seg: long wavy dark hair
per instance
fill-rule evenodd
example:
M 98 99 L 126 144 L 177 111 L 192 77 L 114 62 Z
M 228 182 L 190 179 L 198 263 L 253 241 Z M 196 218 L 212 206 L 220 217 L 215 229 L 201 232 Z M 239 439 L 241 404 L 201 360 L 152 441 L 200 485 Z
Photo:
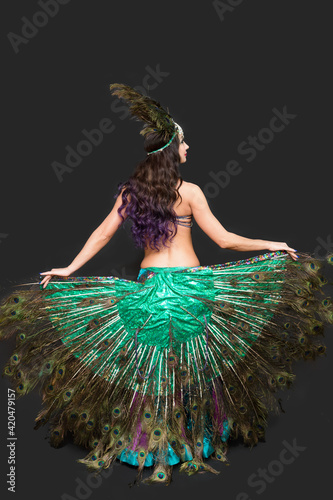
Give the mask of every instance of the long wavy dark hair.
M 147 155 L 145 159 L 138 164 L 134 172 L 128 180 L 118 184 L 118 190 L 115 198 L 120 194 L 121 190 L 125 187 L 122 193 L 122 204 L 117 210 L 123 220 L 118 227 L 126 220 L 121 213 L 122 209 L 126 206 L 125 212 L 132 221 L 131 231 L 135 246 L 143 248 L 148 247 L 159 251 L 161 246 L 168 247 L 167 243 L 171 241 L 177 233 L 176 214 L 172 207 L 178 198 L 182 199 L 179 190 L 183 180 L 180 175 L 179 168 L 180 161 L 179 150 L 179 138 L 177 134 L 169 146 L 160 152 Z M 144 148 L 146 152 L 154 151 L 167 143 L 162 134 L 152 133 L 145 136 Z M 181 184 L 176 188 L 179 179 Z

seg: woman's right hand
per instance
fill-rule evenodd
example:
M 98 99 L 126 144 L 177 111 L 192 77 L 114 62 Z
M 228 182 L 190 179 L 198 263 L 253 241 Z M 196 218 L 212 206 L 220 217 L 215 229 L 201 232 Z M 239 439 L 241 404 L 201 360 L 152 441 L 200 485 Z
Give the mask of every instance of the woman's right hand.
M 73 271 L 68 267 L 65 268 L 54 268 L 49 271 L 43 272 L 39 274 L 41 275 L 45 275 L 43 279 L 40 283 L 42 285 L 44 284 L 43 288 L 46 288 L 47 285 L 53 276 L 59 276 L 66 277 L 71 275 Z
M 292 258 L 292 259 L 296 261 L 298 258 L 297 254 L 295 253 L 298 251 L 288 246 L 287 243 L 283 242 L 270 242 L 269 247 L 268 245 L 268 250 L 273 251 L 277 251 L 281 250 L 283 251 L 287 251 Z

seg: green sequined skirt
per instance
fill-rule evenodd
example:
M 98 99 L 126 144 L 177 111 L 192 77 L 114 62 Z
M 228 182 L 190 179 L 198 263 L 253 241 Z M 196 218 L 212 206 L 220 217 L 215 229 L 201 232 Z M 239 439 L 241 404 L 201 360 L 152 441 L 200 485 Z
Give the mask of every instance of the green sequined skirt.
M 16 335 L 16 348 L 4 370 L 12 380 L 18 396 L 25 394 L 38 385 L 42 388 L 43 408 L 36 419 L 36 427 L 49 422 L 51 445 L 58 446 L 69 432 L 75 442 L 88 448 L 89 454 L 80 461 L 95 471 L 110 467 L 117 459 L 136 466 L 140 480 L 144 467 L 153 466 L 153 472 L 144 482 L 170 482 L 172 465 L 179 463 L 181 473 L 218 472 L 203 460 L 210 457 L 227 464 L 228 443 L 239 436 L 247 446 L 253 446 L 264 438 L 270 412 L 280 412 L 277 392 L 290 387 L 295 377 L 292 371 L 292 362 L 298 359 L 313 359 L 325 352 L 322 336 L 325 324 L 333 322 L 332 303 L 322 290 L 327 278 L 321 273 L 322 263 L 303 253 L 296 263 L 284 252 L 272 252 L 245 260 L 209 266 L 160 268 L 156 267 L 141 269 L 136 281 L 111 277 L 81 277 L 53 278 L 45 289 L 40 285 L 13 292 L 1 302 L 0 333 L 2 338 Z

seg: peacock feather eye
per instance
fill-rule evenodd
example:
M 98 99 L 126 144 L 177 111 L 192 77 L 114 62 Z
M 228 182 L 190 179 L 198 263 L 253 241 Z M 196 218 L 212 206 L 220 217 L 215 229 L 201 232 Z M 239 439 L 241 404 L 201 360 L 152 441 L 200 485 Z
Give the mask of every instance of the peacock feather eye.
M 250 383 L 254 382 L 252 381 L 254 380 L 253 375 L 251 375 L 251 374 L 247 376 L 247 381 Z
M 181 416 L 181 412 L 177 411 L 175 414 L 175 416 L 178 420 Z
M 108 432 L 110 428 L 110 427 L 108 424 L 103 427 L 103 431 Z
M 18 303 L 19 302 L 19 298 L 18 297 L 14 297 L 16 298 L 13 298 L 14 303 Z
M 68 390 L 63 394 L 63 397 L 64 401 L 69 401 L 71 399 L 72 395 L 72 391 Z
M 239 412 L 243 414 L 246 413 L 247 409 L 245 405 L 241 405 L 239 408 Z
M 104 464 L 104 461 L 102 460 L 101 459 L 98 463 L 98 464 L 101 468 Z
M 10 376 L 14 375 L 13 374 L 13 372 L 10 366 L 6 366 L 4 370 L 5 375 Z
M 16 315 L 16 311 L 11 311 L 11 315 Z
M 89 303 L 92 304 L 94 304 L 96 302 L 92 299 L 90 299 Z
M 327 284 L 327 280 L 323 275 L 319 275 L 318 277 L 320 281 L 321 286 L 322 285 Z
M 156 476 L 159 480 L 163 480 L 166 476 L 165 473 L 162 472 L 158 472 Z
M 199 440 L 196 444 L 196 445 L 199 449 L 202 445 L 202 444 Z
M 94 425 L 94 421 L 93 420 L 89 420 L 87 423 L 87 426 L 90 430 Z
M 114 416 L 119 416 L 121 412 L 121 411 L 119 407 L 115 407 L 117 408 L 114 408 L 113 412 Z
M 81 419 L 85 420 L 86 418 L 87 420 L 87 416 L 88 416 L 86 412 L 82 412 L 84 413 L 81 413 Z
M 144 415 L 144 416 L 146 419 L 150 419 L 152 416 L 153 415 L 149 412 L 146 412 Z
M 98 444 L 98 440 L 95 440 L 92 444 L 93 447 L 96 447 Z
M 119 430 L 120 429 L 116 428 L 113 430 L 113 433 L 116 437 L 119 433 Z
M 330 304 L 330 301 L 328 299 L 324 299 L 322 302 L 323 306 L 326 307 Z
M 70 418 L 73 420 L 75 420 L 78 416 L 79 415 L 75 412 L 74 412 L 70 414 Z
M 19 335 L 19 339 L 22 341 L 25 339 L 26 335 L 22 333 Z
M 19 358 L 18 354 L 13 354 L 13 357 L 12 355 L 11 359 L 15 364 L 18 362 Z
M 140 458 L 144 458 L 145 456 L 145 454 L 142 450 L 139 454 Z
M 154 439 L 155 438 L 160 438 L 160 437 L 162 433 L 161 429 L 155 429 L 153 432 Z
M 333 255 L 329 255 L 327 259 L 328 263 L 333 264 Z
M 60 434 L 61 433 L 57 430 L 53 431 L 53 433 L 55 436 L 59 436 Z
M 286 329 L 289 329 L 291 325 L 289 322 L 287 322 L 284 324 L 284 328 Z
M 92 455 L 91 459 L 92 461 L 96 461 L 97 459 L 97 455 Z
M 326 350 L 326 347 L 322 345 L 321 345 L 317 347 L 317 351 L 319 354 L 323 354 Z
M 198 409 L 198 405 L 196 404 L 195 404 L 192 406 L 192 410 L 195 411 L 199 410 Z

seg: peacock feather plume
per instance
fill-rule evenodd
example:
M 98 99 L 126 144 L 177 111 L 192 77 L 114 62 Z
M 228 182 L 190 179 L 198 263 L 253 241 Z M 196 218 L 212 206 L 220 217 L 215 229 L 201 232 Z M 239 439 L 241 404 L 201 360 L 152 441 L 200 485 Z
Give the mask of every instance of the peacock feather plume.
M 167 267 L 144 275 L 135 282 L 114 277 L 72 277 L 53 279 L 45 290 L 37 285 L 25 290 L 15 290 L 0 303 L 0 338 L 15 337 L 15 348 L 4 368 L 19 398 L 39 386 L 42 396 L 43 406 L 36 418 L 35 429 L 49 423 L 50 444 L 58 448 L 69 433 L 76 444 L 87 448 L 88 453 L 80 462 L 96 473 L 113 465 L 117 459 L 138 467 L 135 484 L 141 482 L 145 468 L 153 466 L 151 475 L 143 480 L 146 484 L 161 483 L 170 484 L 173 465 L 180 463 L 180 471 L 189 475 L 220 472 L 204 462 L 210 455 L 215 461 L 228 465 L 227 454 L 231 440 L 240 439 L 250 448 L 264 440 L 270 414 L 283 412 L 278 392 L 291 388 L 296 378 L 291 367 L 296 360 L 312 361 L 327 352 L 322 338 L 327 324 L 333 323 L 333 307 L 331 299 L 323 290 L 328 281 L 322 272 L 324 262 L 302 253 L 296 263 L 285 252 L 274 252 L 235 262 L 170 271 Z
M 170 139 L 177 129 L 174 122 L 169 112 L 164 109 L 159 102 L 138 92 L 130 86 L 123 84 L 115 83 L 110 85 L 111 93 L 124 100 L 128 105 L 133 118 L 135 118 L 145 123 L 144 127 L 140 132 L 141 135 L 145 136 L 150 133 L 156 132 L 162 135 L 163 139 L 167 140 Z

